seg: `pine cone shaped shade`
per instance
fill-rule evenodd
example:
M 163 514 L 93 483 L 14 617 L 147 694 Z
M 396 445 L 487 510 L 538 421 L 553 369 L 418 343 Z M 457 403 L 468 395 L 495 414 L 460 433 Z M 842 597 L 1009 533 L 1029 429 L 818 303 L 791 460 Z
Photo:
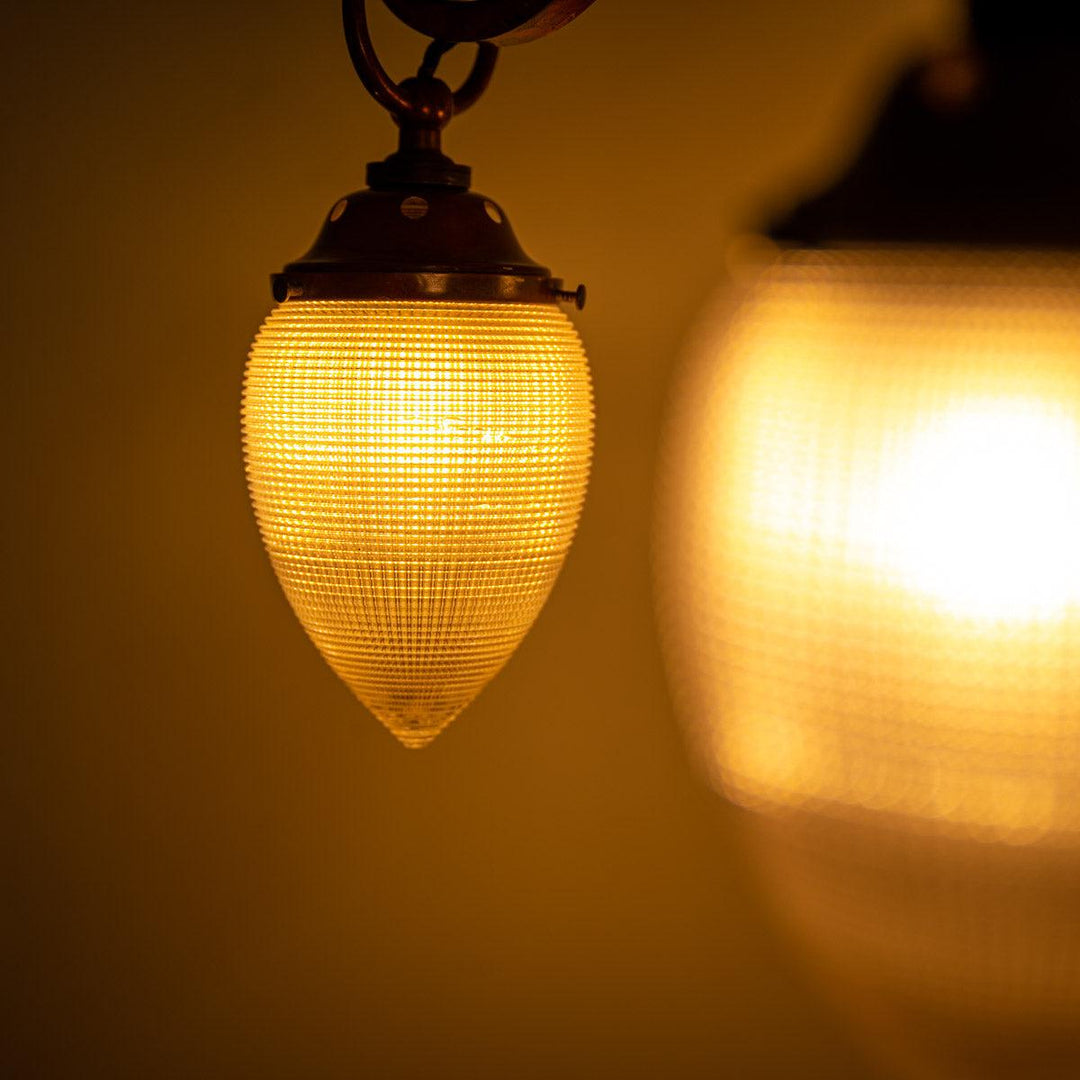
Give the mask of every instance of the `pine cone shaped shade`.
M 575 531 L 586 488 L 592 445 L 592 395 L 585 355 L 571 321 L 553 304 L 293 300 L 277 307 L 264 322 L 251 351 L 244 388 L 243 419 L 247 475 L 259 527 L 277 577 L 303 626 L 332 669 L 405 746 L 424 747 L 470 702 L 505 663 L 538 615 L 554 583 Z

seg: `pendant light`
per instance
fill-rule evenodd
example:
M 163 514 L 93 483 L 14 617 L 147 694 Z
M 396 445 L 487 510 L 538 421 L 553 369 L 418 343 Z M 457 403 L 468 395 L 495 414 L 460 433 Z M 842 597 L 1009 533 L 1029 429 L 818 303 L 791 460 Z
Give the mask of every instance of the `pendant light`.
M 488 84 L 500 45 L 530 41 L 568 22 L 592 0 L 475 0 L 467 5 L 436 0 L 385 0 L 396 17 L 432 39 L 417 76 L 396 84 L 383 69 L 371 43 L 363 0 L 343 0 L 348 50 L 363 84 L 401 129 L 397 153 L 368 166 L 368 188 L 335 202 L 311 250 L 271 279 L 276 306 L 258 331 L 247 366 L 242 409 L 247 476 L 259 528 L 276 575 L 304 629 L 337 675 L 406 747 L 424 747 L 463 709 L 504 664 L 538 615 L 566 556 L 584 498 L 591 455 L 592 399 L 585 353 L 559 302 L 584 303 L 584 287 L 571 292 L 523 252 L 500 205 L 470 190 L 470 170 L 442 154 L 439 134 L 448 121 L 475 102 Z M 475 65 L 455 92 L 433 74 L 443 52 L 460 41 L 478 42 Z
M 669 419 L 661 496 L 658 598 L 669 676 L 701 763 L 744 816 L 774 904 L 859 1019 L 912 1076 L 1074 1076 L 1080 1060 L 1080 939 L 1075 920 L 1080 863 L 1080 108 L 1080 16 L 1068 5 L 974 0 L 964 47 L 904 72 L 854 162 L 833 186 L 780 219 L 735 258 L 735 273 L 694 337 Z

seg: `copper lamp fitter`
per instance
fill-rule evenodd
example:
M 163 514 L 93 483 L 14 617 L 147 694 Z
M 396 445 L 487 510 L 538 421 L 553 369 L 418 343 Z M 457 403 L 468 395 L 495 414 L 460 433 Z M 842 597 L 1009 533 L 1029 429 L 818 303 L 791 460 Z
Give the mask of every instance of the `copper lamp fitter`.
M 455 33 L 454 39 L 434 38 L 417 75 L 397 83 L 391 79 L 374 53 L 363 0 L 342 0 L 343 20 L 350 56 L 361 81 L 375 100 L 388 110 L 400 129 L 398 151 L 367 166 L 367 189 L 350 194 L 335 203 L 310 251 L 271 277 L 274 300 L 382 299 L 536 303 L 567 301 L 582 309 L 587 298 L 584 284 L 571 291 L 523 250 L 503 210 L 492 200 L 469 190 L 472 171 L 441 152 L 441 131 L 453 117 L 474 104 L 489 83 L 499 50 L 489 37 L 508 42 L 528 41 L 564 24 L 589 5 L 593 0 L 501 0 L 496 4 L 473 0 L 463 18 L 460 5 L 402 0 L 388 4 L 397 16 L 422 32 Z M 434 75 L 440 57 L 458 41 L 478 42 L 473 68 L 457 91 Z

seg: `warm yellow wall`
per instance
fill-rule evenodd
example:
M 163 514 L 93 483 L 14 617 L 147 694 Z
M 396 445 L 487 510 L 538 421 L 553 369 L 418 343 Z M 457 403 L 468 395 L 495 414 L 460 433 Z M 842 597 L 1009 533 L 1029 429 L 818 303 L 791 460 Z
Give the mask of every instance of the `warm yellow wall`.
M 652 625 L 648 557 L 653 468 L 665 384 L 692 317 L 719 278 L 725 240 L 807 177 L 825 176 L 900 56 L 948 24 L 947 0 L 603 0 L 563 34 L 505 55 L 487 100 L 450 130 L 447 147 L 508 210 L 529 252 L 591 293 L 579 323 L 593 361 L 598 411 L 596 470 L 579 538 L 547 610 L 506 671 L 427 752 L 407 753 L 359 707 L 302 636 L 263 557 L 242 480 L 237 409 L 244 352 L 269 302 L 267 274 L 304 249 L 332 201 L 362 184 L 364 162 L 391 149 L 391 125 L 365 97 L 346 61 L 335 0 L 123 3 L 23 5 L 0 34 L 7 153 L 3 165 L 6 421 L 7 660 L 7 893 L 13 917 L 11 1056 L 16 1076 L 502 1078 L 874 1077 L 814 996 L 772 930 L 739 846 L 739 818 L 697 780 L 667 701 Z M 378 18 L 390 66 L 401 75 L 419 57 L 418 41 Z

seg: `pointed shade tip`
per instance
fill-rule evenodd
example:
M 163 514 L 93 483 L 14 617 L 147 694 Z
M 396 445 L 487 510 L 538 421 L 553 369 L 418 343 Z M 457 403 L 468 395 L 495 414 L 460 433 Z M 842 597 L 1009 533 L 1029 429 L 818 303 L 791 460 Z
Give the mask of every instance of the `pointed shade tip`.
M 456 701 L 451 705 L 434 706 L 430 701 L 418 701 L 403 694 L 392 702 L 367 700 L 353 687 L 353 692 L 359 701 L 400 744 L 409 749 L 419 750 L 427 746 L 452 723 L 465 707 L 474 699 L 475 695 L 465 700 Z
M 401 745 L 409 749 L 418 750 L 425 748 L 440 734 L 443 729 L 439 728 L 423 730 L 398 729 L 388 725 L 388 729 Z
M 461 710 L 457 709 L 449 713 L 440 712 L 415 714 L 406 717 L 398 713 L 385 714 L 372 710 L 376 717 L 401 745 L 409 749 L 418 750 L 427 746 L 448 727 Z

